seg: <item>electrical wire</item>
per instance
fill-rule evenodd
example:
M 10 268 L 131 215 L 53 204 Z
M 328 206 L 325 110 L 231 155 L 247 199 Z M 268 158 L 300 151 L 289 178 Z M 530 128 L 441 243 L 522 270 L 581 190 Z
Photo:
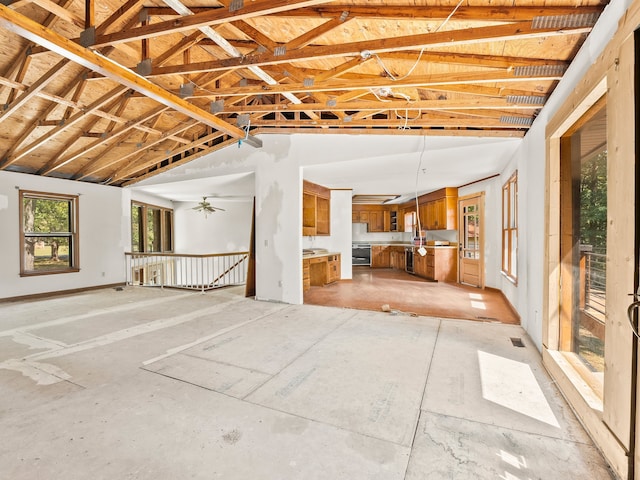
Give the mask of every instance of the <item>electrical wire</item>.
M 418 192 L 418 188 L 419 174 L 422 168 L 422 164 L 423 158 L 426 148 L 426 136 L 423 136 L 423 147 L 420 155 L 419 160 L 418 168 L 416 172 L 415 195 L 416 211 L 416 215 L 418 227 L 419 244 L 419 248 L 423 247 L 422 241 L 421 228 L 420 218 L 419 213 Z
M 413 65 L 406 74 L 400 77 L 396 77 L 387 69 L 382 60 L 377 54 L 373 53 L 373 57 L 374 56 L 381 67 L 389 77 L 393 81 L 397 81 L 402 80 L 406 78 L 411 75 L 419 63 L 423 54 L 427 47 L 422 47 L 422 48 L 417 59 Z M 433 33 L 437 33 L 450 19 L 455 13 L 462 4 L 464 0 L 460 0 L 448 16 L 438 27 Z

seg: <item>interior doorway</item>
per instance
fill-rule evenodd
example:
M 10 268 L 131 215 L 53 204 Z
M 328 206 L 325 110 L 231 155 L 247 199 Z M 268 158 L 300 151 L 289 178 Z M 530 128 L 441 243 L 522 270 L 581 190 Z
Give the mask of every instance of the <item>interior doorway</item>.
M 483 248 L 484 244 L 484 192 L 460 198 L 458 202 L 459 222 L 459 278 L 460 283 L 480 288 L 484 288 Z

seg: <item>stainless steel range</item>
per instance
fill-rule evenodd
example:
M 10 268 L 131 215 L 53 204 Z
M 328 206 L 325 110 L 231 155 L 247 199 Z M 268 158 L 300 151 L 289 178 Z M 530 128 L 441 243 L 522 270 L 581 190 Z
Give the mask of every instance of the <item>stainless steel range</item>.
M 371 245 L 362 243 L 353 243 L 352 246 L 352 265 L 362 265 L 371 266 Z

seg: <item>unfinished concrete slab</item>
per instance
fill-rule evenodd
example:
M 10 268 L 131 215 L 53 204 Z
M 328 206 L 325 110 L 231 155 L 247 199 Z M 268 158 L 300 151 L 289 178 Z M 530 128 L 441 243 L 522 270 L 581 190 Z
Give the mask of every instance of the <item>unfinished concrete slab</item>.
M 519 327 L 311 306 L 295 306 L 244 299 L 233 289 L 203 294 L 129 288 L 122 291 L 102 290 L 41 301 L 0 304 L 0 429 L 10 441 L 0 444 L 0 478 L 27 480 L 35 478 L 96 479 L 129 478 L 163 480 L 182 478 L 209 479 L 418 479 L 561 478 L 548 466 L 548 458 L 587 478 L 608 478 L 607 467 L 540 365 L 540 358 Z M 522 337 L 526 347 L 517 349 L 508 338 Z
M 572 479 L 611 480 L 612 476 L 600 460 L 598 451 L 591 445 L 562 440 L 513 429 L 498 427 L 459 418 L 424 412 L 417 431 L 406 480 L 444 480 L 497 479 L 521 480 L 536 479 Z
M 282 411 L 334 425 L 359 433 L 407 446 L 411 443 L 438 326 L 438 322 L 427 318 L 417 320 L 400 317 L 393 318 L 370 312 L 360 312 L 312 348 L 270 381 L 249 396 L 246 400 Z M 341 311 L 327 307 L 325 315 Z
M 447 321 L 442 323 L 425 394 L 422 409 L 430 412 L 542 435 L 584 443 L 589 442 L 586 434 L 542 365 L 540 355 L 528 338 L 521 327 L 501 324 L 483 324 L 460 321 Z M 524 347 L 513 346 L 512 338 L 522 340 Z

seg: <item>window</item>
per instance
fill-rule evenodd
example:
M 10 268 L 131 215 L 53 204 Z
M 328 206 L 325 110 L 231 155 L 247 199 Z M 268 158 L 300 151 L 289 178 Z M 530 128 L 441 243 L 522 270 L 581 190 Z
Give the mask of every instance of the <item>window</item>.
M 502 272 L 515 283 L 517 280 L 517 236 L 518 232 L 517 223 L 517 170 L 504 185 L 502 191 Z
M 605 308 L 606 290 L 607 220 L 607 173 L 606 103 L 604 98 L 593 107 L 562 137 L 560 167 L 560 200 L 562 207 L 560 213 L 561 240 L 560 247 L 561 263 L 560 276 L 562 292 L 560 299 L 561 318 L 560 349 L 576 356 L 601 383 L 604 369 L 604 355 L 606 312 Z
M 132 223 L 132 252 L 171 252 L 173 249 L 173 210 L 151 205 L 139 203 L 132 203 L 131 219 Z
M 78 196 L 52 194 L 26 191 L 21 190 L 19 194 L 20 198 L 21 244 L 21 276 L 31 275 L 61 273 L 79 271 L 78 264 L 78 242 L 77 238 Z

